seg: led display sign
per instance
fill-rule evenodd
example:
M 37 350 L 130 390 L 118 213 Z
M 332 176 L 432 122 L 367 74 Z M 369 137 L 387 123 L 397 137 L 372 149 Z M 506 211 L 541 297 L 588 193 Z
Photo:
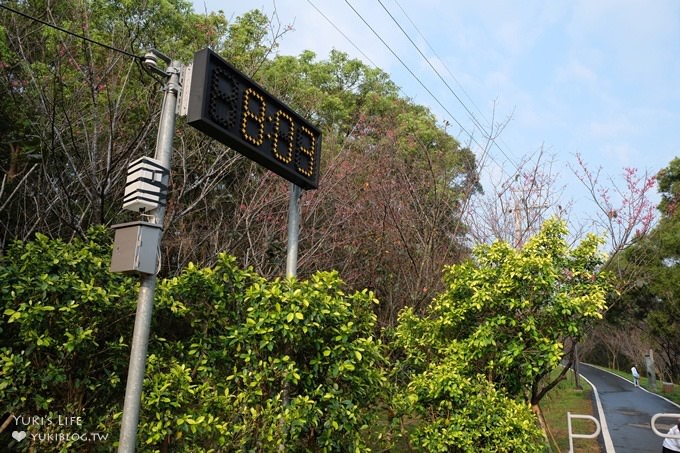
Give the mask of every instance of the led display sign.
M 304 189 L 314 189 L 318 188 L 321 140 L 321 131 L 211 50 L 203 49 L 194 55 L 187 119 L 189 124 Z

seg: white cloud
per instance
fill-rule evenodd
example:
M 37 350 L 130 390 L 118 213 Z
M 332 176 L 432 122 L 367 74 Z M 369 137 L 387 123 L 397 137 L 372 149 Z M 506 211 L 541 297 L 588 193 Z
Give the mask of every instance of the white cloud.
M 576 59 L 571 59 L 563 65 L 556 68 L 555 76 L 558 83 L 561 84 L 567 82 L 571 83 L 584 84 L 590 87 L 595 87 L 598 81 L 598 75 L 588 64 Z
M 607 173 L 615 173 L 626 167 L 636 166 L 640 166 L 640 162 L 635 158 L 637 154 L 637 150 L 627 143 L 617 142 L 605 144 L 600 149 L 602 156 L 607 163 Z
M 636 134 L 639 129 L 635 122 L 624 116 L 618 116 L 618 117 L 606 120 L 592 122 L 589 129 L 590 133 L 594 138 L 601 139 L 619 140 L 623 137 L 627 137 Z

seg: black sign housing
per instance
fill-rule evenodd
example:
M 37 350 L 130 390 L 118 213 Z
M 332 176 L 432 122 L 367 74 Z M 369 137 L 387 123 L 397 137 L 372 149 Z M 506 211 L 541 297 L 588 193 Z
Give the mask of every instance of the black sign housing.
M 207 47 L 194 55 L 187 119 L 189 124 L 304 189 L 314 189 L 318 188 L 321 144 L 321 131 Z

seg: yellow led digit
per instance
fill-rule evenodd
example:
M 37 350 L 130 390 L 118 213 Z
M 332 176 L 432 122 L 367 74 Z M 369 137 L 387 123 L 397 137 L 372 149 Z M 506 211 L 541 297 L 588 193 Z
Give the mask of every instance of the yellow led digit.
M 264 141 L 265 136 L 264 131 L 265 127 L 266 105 L 264 97 L 251 88 L 247 88 L 244 93 L 243 98 L 243 109 L 241 125 L 241 132 L 245 140 L 246 140 L 256 146 L 260 146 Z M 247 128 L 249 118 L 257 124 L 257 136 L 251 136 Z M 259 104 L 259 108 L 257 114 L 250 110 L 250 102 L 251 96 L 257 100 Z
M 293 118 L 284 111 L 279 110 L 275 113 L 273 128 L 272 149 L 272 153 L 276 159 L 286 164 L 290 163 L 292 161 L 294 152 L 294 144 L 295 128 Z M 279 150 L 279 138 L 282 138 L 285 146 L 286 153 L 282 154 Z M 282 132 L 282 121 L 288 125 L 287 132 Z
M 316 146 L 316 137 L 307 127 L 301 126 L 300 128 L 301 136 L 298 143 L 298 150 L 307 157 L 308 163 L 307 167 L 305 169 L 300 163 L 301 159 L 299 155 L 296 156 L 296 166 L 298 171 L 302 174 L 308 177 L 312 177 L 314 170 L 314 157 Z M 309 146 L 304 146 L 302 142 L 302 134 L 306 135 L 309 139 Z

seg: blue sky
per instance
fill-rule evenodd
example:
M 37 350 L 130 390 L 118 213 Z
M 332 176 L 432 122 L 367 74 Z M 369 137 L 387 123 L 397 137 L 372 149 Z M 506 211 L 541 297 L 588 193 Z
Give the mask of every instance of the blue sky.
M 481 143 L 483 133 L 475 126 L 468 109 L 486 129 L 493 114 L 497 121 L 512 117 L 491 154 L 487 175 L 512 174 L 515 163 L 543 148 L 546 154 L 554 157 L 561 184 L 567 187 L 563 196 L 575 203 L 573 215 L 587 217 L 592 207 L 568 165 L 575 165 L 575 154 L 580 153 L 592 169 L 602 168 L 603 173 L 617 179 L 626 166 L 653 173 L 666 166 L 680 151 L 680 2 L 675 0 L 526 0 L 520 1 L 472 0 L 380 0 L 352 0 L 275 0 L 238 1 L 194 0 L 196 12 L 222 10 L 229 19 L 255 7 L 270 16 L 275 10 L 281 25 L 294 27 L 281 41 L 280 54 L 296 55 L 305 50 L 313 50 L 321 60 L 334 48 L 384 69 L 413 101 L 429 106 L 441 121 L 451 123 L 450 132 L 465 143 L 471 133 Z M 350 3 L 438 99 L 433 98 L 364 23 Z M 425 60 L 384 10 L 388 10 L 430 61 Z M 316 7 L 361 49 L 361 53 L 312 6 Z M 435 66 L 447 86 L 429 65 Z

